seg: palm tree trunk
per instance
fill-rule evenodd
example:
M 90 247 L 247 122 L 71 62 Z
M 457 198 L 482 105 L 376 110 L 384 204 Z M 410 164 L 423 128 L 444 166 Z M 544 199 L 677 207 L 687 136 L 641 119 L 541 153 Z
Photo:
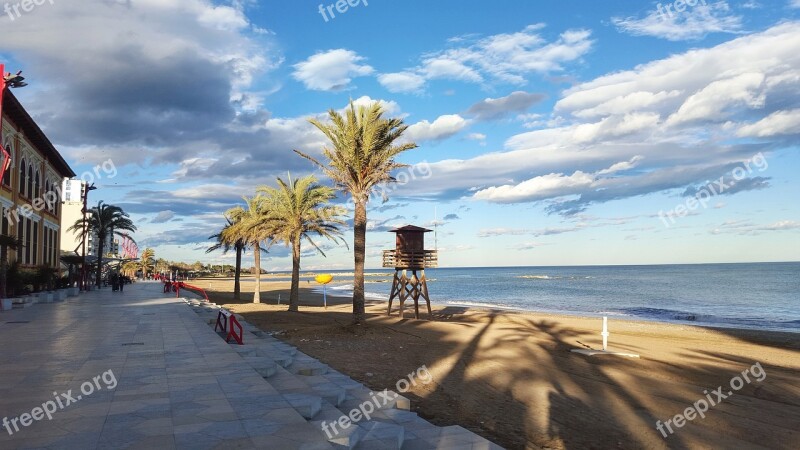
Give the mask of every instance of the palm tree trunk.
M 289 311 L 293 311 L 295 312 L 299 310 L 299 280 L 300 258 L 301 243 L 299 233 L 298 236 L 293 238 L 292 246 L 293 252 L 293 256 L 292 277 L 290 295 L 290 302 Z
M 104 243 L 104 239 L 101 239 L 98 232 L 98 254 L 96 278 L 96 285 L 99 289 L 101 287 L 102 269 L 101 271 L 102 263 L 102 259 Z
M 353 307 L 353 320 L 354 324 L 363 324 L 365 320 L 364 272 L 367 221 L 366 212 L 366 200 L 358 199 L 355 203 L 354 232 L 354 261 L 355 265 L 354 270 Z
M 241 265 L 242 257 L 243 245 L 237 243 L 235 247 L 236 249 L 236 265 L 235 269 L 234 292 L 234 300 L 240 300 L 241 286 L 240 288 Z
M 254 249 L 254 259 L 256 272 L 255 285 L 255 290 L 253 300 L 254 303 L 260 303 L 261 277 L 260 253 L 261 249 L 259 244 L 255 242 Z

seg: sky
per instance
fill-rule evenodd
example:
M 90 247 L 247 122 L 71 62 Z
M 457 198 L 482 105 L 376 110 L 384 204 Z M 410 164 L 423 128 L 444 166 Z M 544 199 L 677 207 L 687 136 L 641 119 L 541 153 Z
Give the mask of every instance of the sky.
M 292 149 L 319 156 L 326 140 L 308 121 L 355 103 L 381 102 L 388 116 L 402 118 L 409 127 L 403 138 L 419 145 L 398 159 L 410 166 L 394 174 L 399 181 L 371 199 L 368 213 L 367 268 L 379 268 L 381 250 L 393 248 L 392 227 L 412 224 L 437 229 L 427 236 L 427 247 L 439 249 L 441 267 L 475 266 L 645 264 L 800 260 L 800 152 L 800 0 L 662 2 L 576 1 L 350 0 L 350 4 L 329 1 L 83 0 L 46 0 L 26 11 L 13 1 L 2 2 L 0 57 L 9 70 L 23 70 L 30 86 L 14 92 L 78 174 L 99 186 L 89 197 L 122 206 L 136 222 L 139 247 L 153 247 L 158 257 L 189 262 L 232 263 L 233 254 L 207 253 L 208 237 L 224 226 L 223 212 L 277 178 L 315 173 L 325 185 L 331 182 Z M 326 258 L 304 247 L 303 270 L 352 269 L 352 228 L 343 230 L 350 247 L 322 241 Z M 288 270 L 292 264 L 286 247 L 276 244 L 261 262 L 266 270 Z M 347 205 L 345 193 L 335 201 Z

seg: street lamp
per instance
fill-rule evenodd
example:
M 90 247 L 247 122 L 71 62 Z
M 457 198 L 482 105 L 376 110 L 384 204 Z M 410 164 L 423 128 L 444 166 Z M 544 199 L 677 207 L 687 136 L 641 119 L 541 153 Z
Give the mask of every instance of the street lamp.
M 86 243 L 88 235 L 88 221 L 86 216 L 87 212 L 88 196 L 89 191 L 95 190 L 98 188 L 93 184 L 86 184 L 82 193 L 83 195 L 83 206 L 82 210 L 83 220 L 83 230 L 82 234 L 83 238 L 82 249 L 82 268 L 81 281 L 79 289 L 82 291 L 87 290 L 88 286 L 87 279 L 86 252 Z M 98 261 L 98 270 L 100 270 L 101 258 Z
M 24 82 L 25 78 L 21 76 L 21 70 L 15 74 L 9 73 L 5 73 L 5 68 L 4 64 L 0 64 L 0 92 L 0 122 L 2 121 L 2 112 L 3 98 L 6 88 L 19 88 L 27 86 L 27 82 Z M 11 163 L 11 156 L 5 148 L 4 142 L 2 136 L 2 127 L 0 123 L 0 146 L 3 156 L 2 170 L 0 170 L 0 179 L 3 178 Z

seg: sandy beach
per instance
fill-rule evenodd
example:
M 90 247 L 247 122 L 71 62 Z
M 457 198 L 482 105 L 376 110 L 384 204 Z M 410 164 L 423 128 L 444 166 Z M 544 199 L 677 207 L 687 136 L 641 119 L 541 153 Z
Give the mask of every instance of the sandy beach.
M 407 307 L 405 319 L 386 315 L 386 303 L 372 301 L 368 306 L 369 319 L 366 327 L 350 327 L 350 299 L 329 297 L 329 307 L 324 311 L 321 296 L 301 283 L 301 313 L 286 312 L 289 282 L 265 279 L 262 285 L 262 304 L 252 304 L 252 282 L 243 282 L 242 302 L 233 302 L 231 279 L 198 279 L 192 283 L 208 290 L 211 300 L 227 306 L 247 320 L 376 390 L 391 388 L 411 371 L 425 364 L 435 379 L 433 384 L 416 386 L 408 394 L 417 413 L 438 425 L 459 424 L 507 448 L 790 448 L 800 440 L 800 334 L 746 330 L 720 329 L 615 319 L 610 322 L 609 349 L 640 354 L 638 359 L 605 355 L 589 357 L 569 352 L 574 348 L 601 348 L 600 319 L 537 313 L 517 313 L 435 305 L 432 317 L 413 320 Z M 700 418 L 685 411 L 703 398 L 716 401 Z M 673 433 L 657 431 L 656 423 L 670 420 Z M 741 381 L 739 390 L 731 387 L 733 378 Z M 721 385 L 724 400 L 713 394 Z M 674 420 L 679 413 L 692 420 Z M 284 304 L 277 305 L 279 293 Z

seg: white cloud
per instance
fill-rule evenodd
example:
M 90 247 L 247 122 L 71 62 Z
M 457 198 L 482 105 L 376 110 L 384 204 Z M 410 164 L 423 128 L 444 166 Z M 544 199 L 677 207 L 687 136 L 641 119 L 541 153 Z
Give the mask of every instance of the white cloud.
M 709 231 L 712 234 L 717 234 L 730 233 L 742 235 L 758 235 L 767 232 L 785 231 L 800 230 L 800 222 L 791 220 L 781 220 L 771 224 L 759 225 L 743 220 L 729 220 Z
M 403 137 L 409 140 L 416 142 L 439 140 L 445 139 L 454 135 L 463 129 L 468 125 L 468 121 L 459 115 L 444 115 L 439 117 L 432 123 L 426 120 L 421 121 L 409 126 Z
M 382 74 L 378 76 L 379 83 L 385 87 L 389 92 L 396 93 L 404 93 L 421 91 L 425 84 L 425 78 L 412 72 L 401 72 L 397 73 Z
M 611 167 L 602 170 L 598 172 L 598 175 L 604 175 L 613 174 L 618 172 L 622 172 L 630 170 L 636 167 L 640 163 L 643 157 L 638 155 L 633 157 L 630 161 L 625 161 L 613 164 Z
M 175 212 L 170 210 L 166 210 L 158 213 L 149 223 L 157 224 L 169 222 L 171 220 L 175 217 Z
M 375 71 L 372 67 L 361 63 L 365 58 L 358 55 L 352 51 L 344 49 L 336 49 L 317 53 L 306 60 L 294 65 L 295 70 L 293 77 L 304 84 L 307 89 L 326 91 L 346 89 L 354 77 L 368 76 Z
M 479 200 L 485 200 L 497 203 L 512 203 L 532 201 L 555 197 L 580 193 L 595 181 L 593 175 L 577 171 L 569 176 L 554 173 L 536 177 L 515 185 L 506 185 L 486 188 L 475 193 L 473 197 Z
M 759 109 L 764 107 L 765 95 L 763 90 L 765 77 L 763 73 L 755 72 L 753 73 L 744 73 L 728 78 L 714 81 L 686 99 L 677 112 L 670 116 L 667 121 L 670 125 L 696 120 L 711 120 L 719 122 L 723 121 L 732 107 L 742 106 L 752 109 Z
M 742 16 L 733 15 L 727 3 L 723 1 L 718 2 L 706 4 L 700 3 L 692 7 L 684 3 L 685 11 L 678 11 L 671 9 L 675 6 L 668 1 L 663 5 L 659 3 L 654 11 L 643 18 L 629 17 L 623 18 L 615 17 L 611 20 L 619 30 L 637 36 L 652 36 L 673 41 L 690 40 L 699 39 L 711 33 L 738 33 L 742 27 Z
M 436 79 L 447 79 L 482 84 L 498 82 L 516 84 L 524 84 L 530 75 L 536 73 L 543 74 L 561 71 L 565 64 L 579 59 L 591 49 L 593 42 L 590 38 L 591 34 L 588 30 L 566 30 L 556 40 L 549 42 L 539 34 L 544 25 L 538 24 L 529 26 L 520 32 L 497 34 L 482 38 L 471 36 L 451 39 L 450 43 L 458 45 L 448 49 L 422 56 L 421 63 L 416 67 L 379 76 L 379 82 L 393 92 L 403 92 L 418 91 L 424 87 L 424 82 Z
M 486 145 L 486 141 L 487 137 L 485 134 L 479 133 L 471 133 L 467 135 L 467 139 L 477 141 L 482 145 Z
M 800 134 L 800 109 L 794 109 L 785 111 L 778 111 L 754 123 L 741 126 L 737 131 L 737 135 L 741 137 L 767 137 L 781 135 Z
M 401 113 L 401 109 L 398 103 L 394 101 L 389 101 L 381 99 L 373 99 L 368 96 L 362 96 L 357 99 L 353 100 L 354 105 L 359 106 L 366 106 L 370 105 L 375 102 L 379 103 L 385 113 L 390 116 L 405 116 Z M 348 106 L 344 106 L 340 111 L 344 112 L 347 107 Z
M 487 98 L 474 104 L 468 109 L 467 113 L 474 116 L 478 120 L 493 120 L 502 118 L 514 113 L 522 113 L 526 111 L 535 104 L 543 100 L 544 95 L 536 93 L 530 93 L 522 91 L 516 91 L 504 97 L 498 98 Z

